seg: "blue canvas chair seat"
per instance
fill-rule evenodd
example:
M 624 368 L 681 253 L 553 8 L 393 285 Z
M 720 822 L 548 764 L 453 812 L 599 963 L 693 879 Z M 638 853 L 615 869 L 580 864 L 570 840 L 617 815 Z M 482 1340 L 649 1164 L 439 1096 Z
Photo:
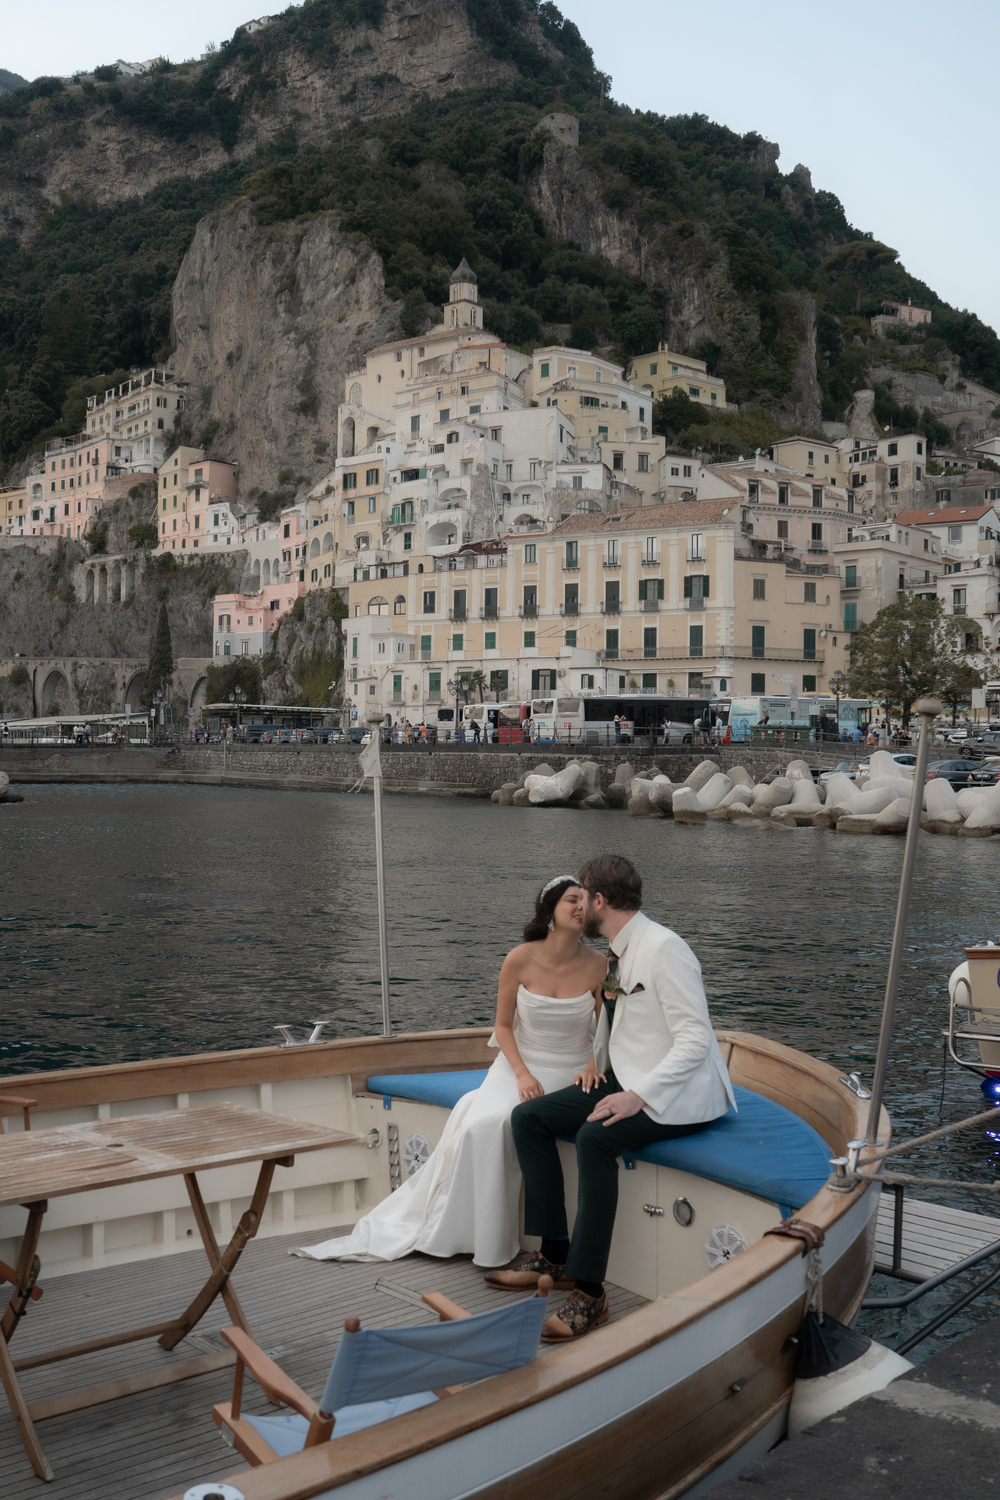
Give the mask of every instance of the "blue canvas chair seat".
M 299 1389 L 242 1329 L 228 1328 L 221 1333 L 238 1355 L 233 1401 L 215 1406 L 212 1417 L 223 1433 L 251 1463 L 267 1463 L 325 1441 L 359 1431 L 430 1404 L 463 1385 L 518 1368 L 536 1356 L 551 1283 L 541 1293 L 471 1317 L 438 1293 L 424 1294 L 423 1300 L 443 1319 L 437 1324 L 381 1329 L 361 1329 L 357 1319 L 349 1317 L 319 1404 Z M 256 1416 L 241 1412 L 243 1369 L 248 1368 L 269 1396 L 293 1407 L 292 1414 Z

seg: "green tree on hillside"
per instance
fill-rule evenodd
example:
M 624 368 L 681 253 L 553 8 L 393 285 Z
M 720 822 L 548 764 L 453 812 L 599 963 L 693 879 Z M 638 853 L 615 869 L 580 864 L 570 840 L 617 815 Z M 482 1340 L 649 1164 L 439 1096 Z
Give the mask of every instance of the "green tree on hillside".
M 260 704 L 263 700 L 262 673 L 260 659 L 241 655 L 220 666 L 209 664 L 206 676 L 206 703 L 227 703 L 230 695 L 239 687 L 244 691 L 246 702 Z
M 872 239 L 862 238 L 841 246 L 823 262 L 823 269 L 833 275 L 845 273 L 854 285 L 856 294 L 855 310 L 860 311 L 864 291 L 875 272 L 893 264 L 898 258 L 898 251 Z
M 880 610 L 873 621 L 861 626 L 853 642 L 848 676 L 851 695 L 882 700 L 891 708 L 901 707 L 904 725 L 909 722 L 913 703 L 921 697 L 936 695 L 955 705 L 967 700 L 972 688 L 982 686 L 984 679 L 977 662 L 967 651 L 978 643 L 979 630 L 974 621 L 946 614 L 941 599 L 925 599 L 910 595 Z
M 167 607 L 165 601 L 161 606 L 154 643 L 148 666 L 143 690 L 142 701 L 144 706 L 151 707 L 157 692 L 165 692 L 173 674 L 174 664 L 171 635 Z

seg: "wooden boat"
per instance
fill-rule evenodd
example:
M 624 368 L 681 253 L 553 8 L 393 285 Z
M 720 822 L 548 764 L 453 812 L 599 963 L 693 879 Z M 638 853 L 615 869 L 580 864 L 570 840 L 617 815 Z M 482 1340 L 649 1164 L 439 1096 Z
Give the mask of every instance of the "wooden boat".
M 850 1322 L 866 1290 L 873 1263 L 878 1189 L 863 1185 L 841 1192 L 823 1182 L 828 1163 L 864 1134 L 867 1106 L 829 1065 L 755 1035 L 720 1030 L 719 1039 L 734 1084 L 783 1109 L 802 1132 L 817 1131 L 821 1168 L 808 1201 L 782 1202 L 782 1162 L 761 1144 L 758 1182 L 727 1183 L 725 1168 L 706 1176 L 652 1160 L 636 1160 L 623 1171 L 609 1280 L 643 1303 L 575 1345 L 556 1346 L 522 1369 L 473 1385 L 440 1403 L 250 1471 L 233 1454 L 227 1482 L 249 1500 L 300 1500 L 313 1495 L 349 1500 L 434 1500 L 471 1495 L 487 1500 L 577 1500 L 614 1493 L 616 1500 L 654 1500 L 701 1493 L 773 1444 L 783 1434 L 795 1363 L 795 1335 L 803 1316 L 809 1258 L 798 1241 L 764 1234 L 791 1208 L 826 1234 L 822 1256 L 825 1309 Z M 33 1131 L 211 1105 L 233 1105 L 354 1134 L 357 1142 L 300 1156 L 277 1175 L 257 1239 L 293 1235 L 305 1245 L 356 1219 L 389 1192 L 423 1139 L 433 1147 L 448 1116 L 447 1105 L 404 1096 L 406 1084 L 380 1085 L 386 1075 L 409 1075 L 418 1086 L 491 1063 L 485 1028 L 196 1055 L 0 1079 L 0 1093 L 34 1097 Z M 39 1246 L 42 1285 L 51 1278 L 70 1301 L 76 1273 L 139 1262 L 156 1263 L 197 1246 L 195 1217 L 178 1176 L 52 1199 Z M 216 1234 L 225 1240 L 255 1191 L 253 1168 L 234 1165 L 202 1174 L 203 1199 Z M 187 1405 L 211 1429 L 211 1403 L 228 1395 L 217 1377 L 186 1385 Z M 13 1263 L 26 1220 L 23 1207 L 0 1208 L 0 1259 Z M 117 1403 L 98 1407 L 108 1458 L 103 1493 L 115 1493 Z M 25 1460 L 13 1424 L 0 1407 L 0 1452 Z M 329 1268 L 298 1260 L 289 1264 L 316 1277 L 317 1299 L 329 1298 Z M 217 1466 L 189 1474 L 179 1492 L 227 1472 Z M 131 1487 L 135 1500 L 158 1500 L 165 1488 L 152 1480 L 148 1489 Z M 10 1131 L 21 1129 L 18 1109 L 0 1105 Z M 283 1278 L 277 1274 L 267 1290 L 280 1310 Z M 374 1282 L 386 1266 L 353 1267 Z M 568 1146 L 565 1166 L 571 1196 L 575 1162 Z M 19 1495 L 38 1484 L 25 1465 Z M 721 1263 L 708 1270 L 706 1240 Z M 399 1322 L 414 1322 L 413 1307 L 402 1307 Z M 883 1114 L 879 1136 L 889 1141 L 889 1121 Z M 336 1308 L 341 1321 L 354 1307 Z

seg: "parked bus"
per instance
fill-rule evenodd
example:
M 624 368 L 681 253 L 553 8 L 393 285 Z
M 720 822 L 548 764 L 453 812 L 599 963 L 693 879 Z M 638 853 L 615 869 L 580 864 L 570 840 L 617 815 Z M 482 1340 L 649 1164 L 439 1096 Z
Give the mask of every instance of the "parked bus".
M 465 705 L 462 712 L 462 722 L 467 740 L 472 731 L 473 724 L 478 724 L 484 741 L 487 725 L 490 731 L 489 738 L 492 743 L 522 743 L 524 739 L 523 724 L 530 711 L 530 704 L 513 702 L 494 703 L 470 703 Z
M 711 700 L 703 698 L 677 698 L 645 694 L 626 694 L 615 697 L 600 695 L 534 699 L 530 705 L 535 742 L 563 741 L 586 745 L 605 746 L 617 743 L 661 743 L 666 725 L 671 743 L 690 743 L 694 741 L 698 720 L 706 739 L 717 720 L 724 732 L 728 727 L 729 700 Z M 619 719 L 618 736 L 615 730 L 615 717 Z
M 865 728 L 872 717 L 870 700 L 840 698 L 838 720 L 836 698 L 831 696 L 800 695 L 793 701 L 789 695 L 733 697 L 729 723 L 730 737 L 733 742 L 746 742 L 752 740 L 754 729 L 762 726 L 785 731 L 785 738 L 822 738 L 830 740 L 839 739 L 843 731 L 852 736 L 855 727 Z

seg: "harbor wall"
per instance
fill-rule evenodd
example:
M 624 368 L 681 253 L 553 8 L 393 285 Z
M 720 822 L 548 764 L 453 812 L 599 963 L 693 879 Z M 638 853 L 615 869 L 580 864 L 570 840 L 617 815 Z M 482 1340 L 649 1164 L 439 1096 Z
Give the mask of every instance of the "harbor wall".
M 0 747 L 0 769 L 8 774 L 12 783 L 162 783 L 242 786 L 279 790 L 347 791 L 360 777 L 357 746 L 185 745 L 165 748 L 6 746 Z M 386 794 L 482 798 L 545 762 L 556 768 L 576 757 L 571 751 L 542 746 L 537 748 L 456 746 L 449 748 L 387 747 L 382 751 L 383 784 Z M 742 764 L 756 781 L 778 766 L 802 757 L 811 765 L 833 766 L 854 746 L 727 747 L 681 751 L 656 747 L 652 753 L 629 747 L 585 756 L 600 763 L 602 784 L 611 782 L 619 765 L 627 762 L 643 773 L 655 764 L 675 781 L 683 780 L 703 758 L 715 759 L 722 770 Z

